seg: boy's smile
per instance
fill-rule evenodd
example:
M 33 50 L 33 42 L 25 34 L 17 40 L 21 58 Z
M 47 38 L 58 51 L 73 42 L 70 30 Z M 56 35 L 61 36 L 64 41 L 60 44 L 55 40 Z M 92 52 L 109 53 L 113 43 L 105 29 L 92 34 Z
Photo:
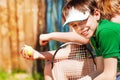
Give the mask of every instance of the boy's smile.
M 73 28 L 74 31 L 75 29 L 75 33 L 76 32 L 80 35 L 81 35 L 85 37 L 88 35 L 88 32 L 90 28 L 85 26 L 85 25 L 87 21 L 87 19 L 83 21 L 81 21 L 73 22 L 69 23 L 69 26 Z
M 85 27 L 81 32 L 82 35 L 87 36 L 88 34 L 89 28 L 87 27 Z
M 98 23 L 96 19 L 95 20 L 94 16 L 89 16 L 86 20 L 73 22 L 70 22 L 68 25 L 73 28 L 74 31 L 80 35 L 84 37 L 89 39 L 90 38 L 91 38 L 95 31 L 98 25 Z

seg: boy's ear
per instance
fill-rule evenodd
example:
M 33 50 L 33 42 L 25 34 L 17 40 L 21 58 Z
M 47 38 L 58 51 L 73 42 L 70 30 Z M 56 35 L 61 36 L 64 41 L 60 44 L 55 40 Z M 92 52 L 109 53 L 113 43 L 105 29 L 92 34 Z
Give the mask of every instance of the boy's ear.
M 100 11 L 101 10 L 97 9 L 94 11 L 94 15 L 98 21 L 99 19 L 100 21 L 100 15 L 101 17 L 100 12 Z

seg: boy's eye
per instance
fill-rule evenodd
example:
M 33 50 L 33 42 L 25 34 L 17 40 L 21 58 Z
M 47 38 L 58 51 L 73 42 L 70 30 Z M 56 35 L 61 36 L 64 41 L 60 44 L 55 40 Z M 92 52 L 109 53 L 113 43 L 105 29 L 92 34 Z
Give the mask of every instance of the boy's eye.
M 77 28 L 77 24 L 69 24 L 69 26 L 71 26 L 73 28 Z
M 77 26 L 77 24 L 72 25 L 73 28 L 76 28 Z
M 86 23 L 86 20 L 82 20 L 84 21 L 80 21 L 79 25 L 82 25 Z

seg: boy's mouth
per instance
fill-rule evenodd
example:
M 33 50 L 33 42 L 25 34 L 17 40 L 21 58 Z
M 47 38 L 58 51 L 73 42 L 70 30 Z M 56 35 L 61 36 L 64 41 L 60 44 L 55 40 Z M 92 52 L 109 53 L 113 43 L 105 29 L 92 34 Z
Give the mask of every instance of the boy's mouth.
M 82 35 L 87 36 L 88 34 L 89 28 L 84 28 L 81 33 Z

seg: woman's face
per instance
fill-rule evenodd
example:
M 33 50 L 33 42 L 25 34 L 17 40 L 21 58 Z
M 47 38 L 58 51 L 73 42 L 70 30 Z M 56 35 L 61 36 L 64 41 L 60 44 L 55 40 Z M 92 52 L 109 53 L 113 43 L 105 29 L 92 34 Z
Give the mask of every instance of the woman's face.
M 69 23 L 68 25 L 73 28 L 74 31 L 80 35 L 86 38 L 90 39 L 94 34 L 98 25 L 98 21 L 96 20 L 99 19 L 95 17 L 97 16 L 91 15 L 86 19 L 87 20 L 73 22 Z

